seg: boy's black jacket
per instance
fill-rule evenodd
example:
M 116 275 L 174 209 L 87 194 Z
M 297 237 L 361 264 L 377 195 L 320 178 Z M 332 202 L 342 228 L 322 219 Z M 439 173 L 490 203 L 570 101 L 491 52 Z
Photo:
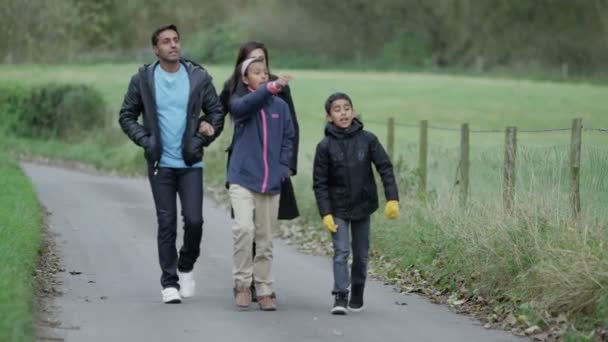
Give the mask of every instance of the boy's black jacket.
M 313 188 L 321 217 L 329 214 L 347 220 L 358 220 L 370 215 L 378 209 L 378 201 L 377 188 L 371 165 L 374 164 L 382 179 L 386 200 L 399 200 L 398 189 L 394 176 L 392 164 L 387 154 L 375 135 L 370 132 L 363 130 L 363 124 L 355 118 L 348 129 L 341 129 L 330 123 L 325 127 L 325 137 L 317 146 L 314 162 L 313 181 Z

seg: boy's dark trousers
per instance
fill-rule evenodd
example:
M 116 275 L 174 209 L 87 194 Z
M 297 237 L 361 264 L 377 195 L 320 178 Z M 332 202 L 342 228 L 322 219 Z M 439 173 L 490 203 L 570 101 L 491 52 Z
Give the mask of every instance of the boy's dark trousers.
M 333 266 L 334 281 L 333 294 L 342 293 L 347 293 L 349 285 L 364 285 L 366 280 L 370 239 L 370 218 L 368 215 L 366 218 L 354 221 L 349 221 L 336 217 L 334 219 L 338 227 L 337 232 L 332 234 L 332 237 L 334 249 Z M 350 274 L 348 268 L 348 260 L 351 244 L 353 253 L 353 261 Z M 350 237 L 352 231 L 352 244 Z
M 157 169 L 156 175 L 153 169 L 149 168 L 148 176 L 151 186 L 157 213 L 158 229 L 157 237 L 159 260 L 162 272 L 161 279 L 162 288 L 173 287 L 179 289 L 177 270 L 184 272 L 191 271 L 200 253 L 200 245 L 202 237 L 202 230 L 203 220 L 202 215 L 203 187 L 202 168 L 161 168 Z M 176 247 L 177 227 L 177 209 L 176 198 L 178 194 L 182 211 L 184 233 L 183 238 L 183 243 L 178 256 Z

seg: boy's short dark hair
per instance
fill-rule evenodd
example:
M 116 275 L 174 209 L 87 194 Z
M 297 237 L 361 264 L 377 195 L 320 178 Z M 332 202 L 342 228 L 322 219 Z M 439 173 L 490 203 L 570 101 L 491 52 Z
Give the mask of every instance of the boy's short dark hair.
M 334 101 L 341 99 L 348 101 L 351 107 L 353 106 L 351 98 L 346 94 L 341 92 L 337 92 L 330 95 L 325 102 L 325 108 L 326 114 L 330 114 L 331 107 Z
M 152 46 L 156 46 L 158 42 L 159 36 L 161 33 L 167 30 L 172 30 L 176 32 L 179 38 L 180 35 L 176 25 L 172 24 L 170 24 L 158 28 L 154 30 L 151 36 L 151 40 Z

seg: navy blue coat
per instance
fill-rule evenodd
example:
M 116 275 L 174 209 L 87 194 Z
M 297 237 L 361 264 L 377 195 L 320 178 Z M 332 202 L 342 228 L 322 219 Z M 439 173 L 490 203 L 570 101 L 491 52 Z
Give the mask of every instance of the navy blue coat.
M 288 105 L 270 91 L 271 87 L 267 84 L 243 96 L 233 96 L 230 101 L 230 111 L 235 125 L 232 149 L 228 170 L 227 181 L 232 184 L 237 184 L 255 192 L 261 193 L 280 194 L 282 181 L 289 176 L 290 162 L 292 158 L 295 138 L 294 127 Z

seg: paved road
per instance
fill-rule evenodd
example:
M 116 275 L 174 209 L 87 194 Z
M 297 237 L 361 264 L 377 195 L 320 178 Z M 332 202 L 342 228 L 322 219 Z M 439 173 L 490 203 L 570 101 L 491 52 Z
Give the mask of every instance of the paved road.
M 304 255 L 278 241 L 275 245 L 274 270 L 280 310 L 268 313 L 254 309 L 239 313 L 233 303 L 231 285 L 231 221 L 226 210 L 218 207 L 211 199 L 205 197 L 204 210 L 205 222 L 201 256 L 196 266 L 197 295 L 179 305 L 161 304 L 156 244 L 155 212 L 147 180 L 93 175 L 33 164 L 23 164 L 24 169 L 34 182 L 39 198 L 51 213 L 51 228 L 57 235 L 57 243 L 66 271 L 59 274 L 63 295 L 54 300 L 60 327 L 46 329 L 44 336 L 71 341 L 294 341 L 513 341 L 518 340 L 506 332 L 487 330 L 469 318 L 452 313 L 445 307 L 432 304 L 415 295 L 404 296 L 377 282 L 370 282 L 366 290 L 366 311 L 346 316 L 332 316 L 329 312 L 331 303 L 330 288 L 332 281 L 330 258 Z M 396 305 L 397 300 L 408 305 Z

